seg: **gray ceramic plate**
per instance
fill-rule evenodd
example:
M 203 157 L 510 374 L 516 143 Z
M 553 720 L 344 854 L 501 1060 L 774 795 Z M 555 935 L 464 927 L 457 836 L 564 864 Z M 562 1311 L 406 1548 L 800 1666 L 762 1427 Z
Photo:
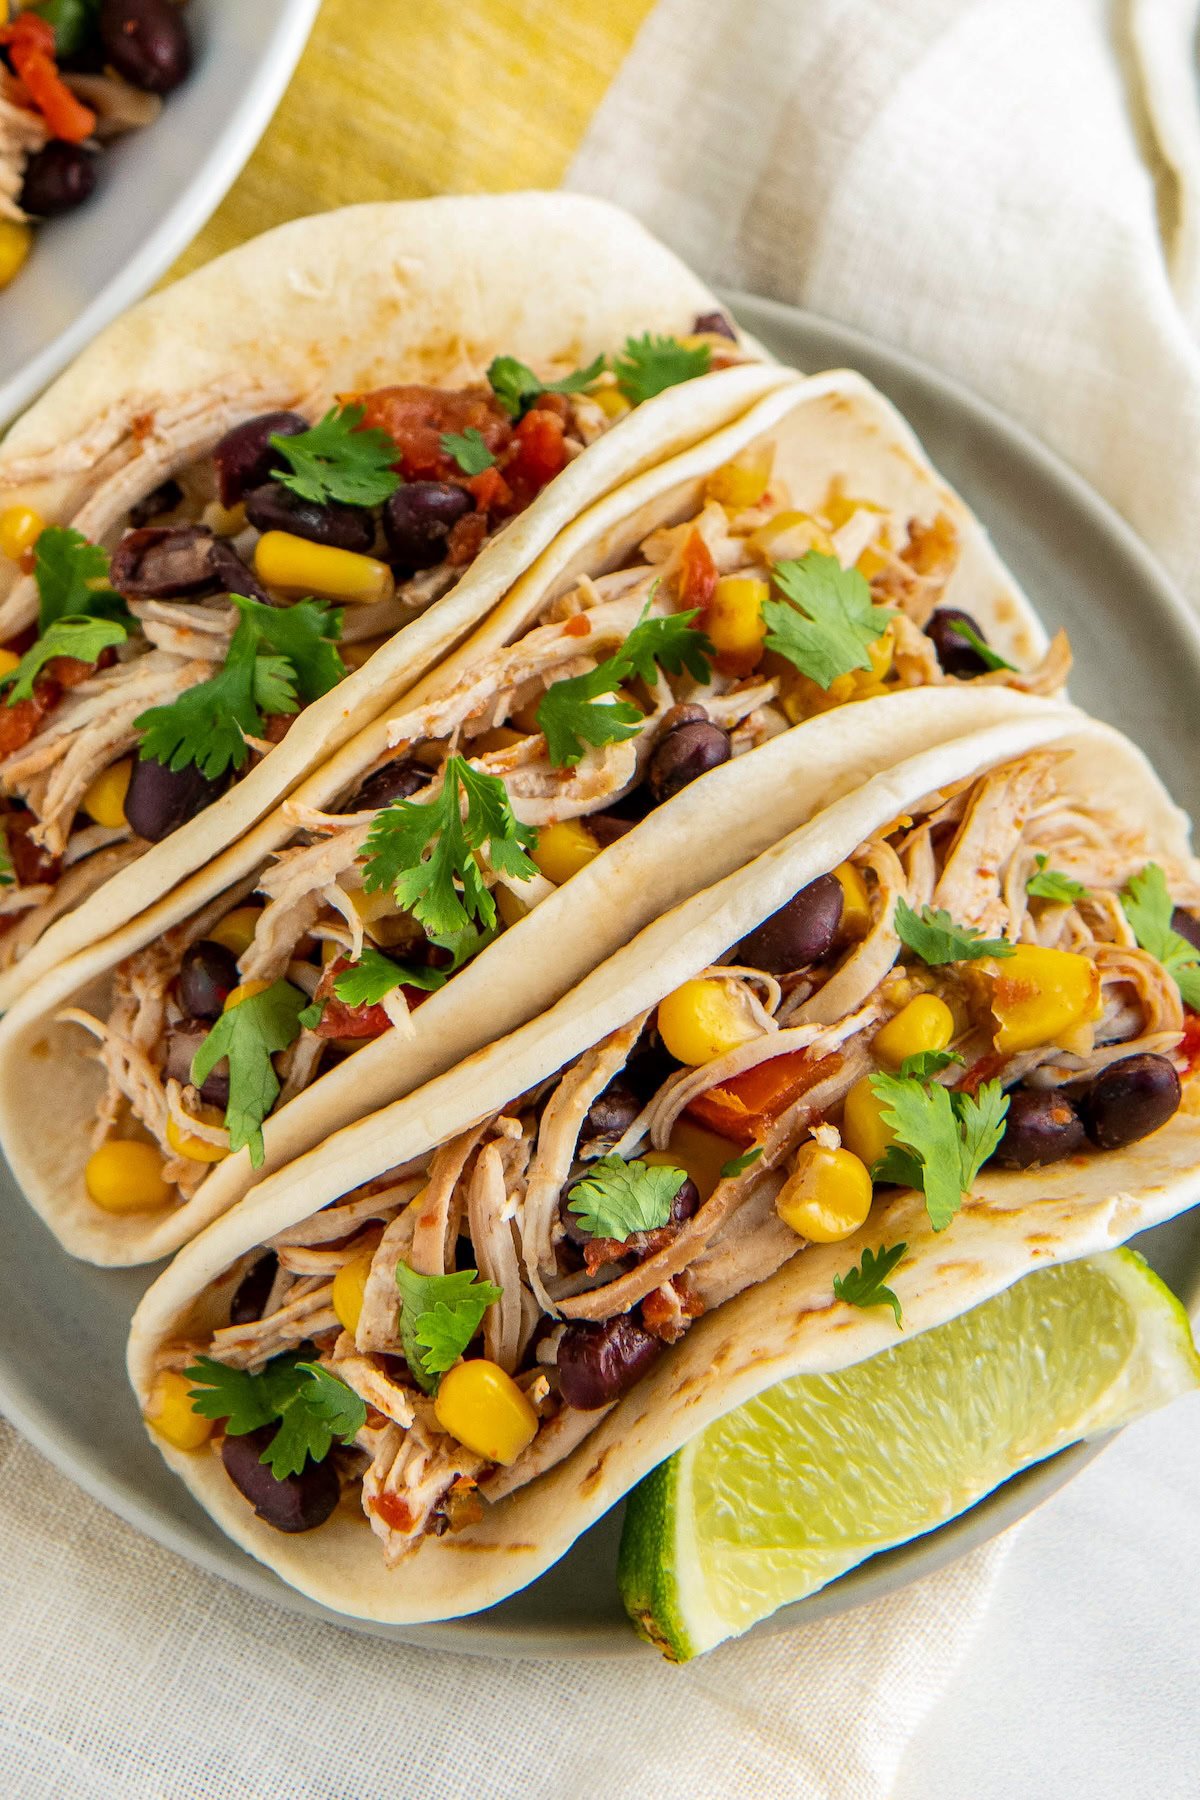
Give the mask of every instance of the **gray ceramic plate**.
M 1200 774 L 1191 745 L 1200 676 L 1200 633 L 1143 548 L 1115 515 L 1046 452 L 982 403 L 893 352 L 832 324 L 774 304 L 734 295 L 737 314 L 783 359 L 804 368 L 855 366 L 881 387 L 911 420 L 934 459 L 980 515 L 1049 626 L 1066 625 L 1078 657 L 1072 692 L 1080 703 L 1129 732 L 1150 752 L 1182 805 L 1200 814 Z M 293 1612 L 322 1613 L 225 1540 L 168 1471 L 147 1439 L 125 1384 L 123 1357 L 127 1321 L 147 1279 L 144 1273 L 107 1273 L 69 1262 L 25 1205 L 2 1169 L 6 1251 L 0 1270 L 0 1407 L 66 1474 L 150 1536 L 263 1600 Z M 615 1513 L 587 1535 L 558 1566 L 525 1592 L 473 1619 L 411 1629 L 376 1628 L 377 1634 L 458 1651 L 511 1656 L 647 1654 L 625 1622 L 614 1583 L 619 1520 Z M 1094 1446 L 1069 1451 L 1012 1482 L 949 1527 L 875 1560 L 772 1621 L 768 1629 L 790 1628 L 882 1595 L 957 1557 L 1020 1517 L 1071 1477 L 1096 1450 Z M 1188 1303 L 1200 1300 L 1200 1237 L 1186 1218 L 1147 1234 L 1138 1245 Z

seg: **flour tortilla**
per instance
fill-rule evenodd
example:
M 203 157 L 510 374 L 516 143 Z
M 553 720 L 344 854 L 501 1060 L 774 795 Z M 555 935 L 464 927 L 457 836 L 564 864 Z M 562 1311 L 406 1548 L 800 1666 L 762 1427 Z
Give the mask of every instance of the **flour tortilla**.
M 112 509 L 87 504 L 100 482 L 129 475 L 135 499 L 211 449 L 229 427 L 261 411 L 297 407 L 316 418 L 342 393 L 413 381 L 449 387 L 480 381 L 495 354 L 513 354 L 547 378 L 563 375 L 645 331 L 681 335 L 718 302 L 704 285 L 627 214 L 601 201 L 563 194 L 531 193 L 359 206 L 287 224 L 248 243 L 137 306 L 109 328 L 11 429 L 0 448 L 0 508 L 29 503 L 50 523 L 72 524 L 103 542 L 117 521 Z M 54 923 L 21 961 L 0 976 L 0 1009 L 48 968 L 122 925 L 241 835 L 319 762 L 392 703 L 494 607 L 514 580 L 575 515 L 630 476 L 714 431 L 792 373 L 758 361 L 667 390 L 606 432 L 488 545 L 451 591 L 396 634 L 363 666 L 311 707 L 269 756 L 198 817 L 115 874 L 84 904 Z M 0 641 L 35 622 L 35 583 L 7 563 L 0 577 Z
M 1019 1174 L 986 1168 L 951 1227 L 935 1237 L 921 1197 L 905 1192 L 875 1211 L 862 1233 L 840 1244 L 810 1247 L 771 1278 L 700 1320 L 562 1465 L 492 1506 L 480 1526 L 425 1542 L 412 1557 L 390 1571 L 352 1496 L 313 1534 L 284 1537 L 256 1519 L 210 1452 L 182 1453 L 154 1439 L 193 1493 L 236 1542 L 308 1596 L 343 1613 L 394 1624 L 461 1616 L 504 1598 L 542 1573 L 639 1478 L 712 1420 L 783 1378 L 845 1367 L 895 1343 L 895 1325 L 887 1308 L 858 1310 L 833 1301 L 831 1280 L 872 1247 L 903 1238 L 910 1247 L 892 1282 L 903 1305 L 906 1336 L 933 1327 L 983 1301 L 1041 1264 L 1093 1255 L 1200 1200 L 1200 1099 L 1190 1083 L 1183 1110 L 1151 1138 L 1124 1151 Z M 1157 855 L 1187 857 L 1187 826 L 1140 754 L 1117 734 L 1066 709 L 1026 701 L 1005 722 L 898 762 L 746 866 L 652 925 L 542 1018 L 372 1118 L 348 1129 L 270 1180 L 183 1251 L 146 1294 L 133 1320 L 128 1367 L 140 1404 L 146 1404 L 162 1342 L 210 1328 L 203 1290 L 248 1251 L 373 1175 L 425 1150 L 498 1108 L 697 972 L 793 894 L 926 794 L 1039 746 L 1055 744 L 1068 753 L 1059 777 L 1069 792 L 1103 793 L 1106 804 L 1137 819 Z
M 612 846 L 420 1007 L 407 1042 L 389 1033 L 330 1071 L 266 1123 L 264 1175 L 292 1160 L 337 1128 L 382 1106 L 544 1010 L 658 914 L 735 869 L 894 759 L 1008 716 L 1012 695 L 1005 688 L 973 683 L 904 692 L 821 715 L 695 782 Z M 756 445 L 769 444 L 795 505 L 817 507 L 836 477 L 848 491 L 927 522 L 945 512 L 958 529 L 962 554 L 944 598 L 969 610 L 1009 661 L 1029 666 L 1046 650 L 1046 634 L 974 517 L 934 471 L 902 419 L 861 376 L 835 372 L 791 382 L 764 397 L 740 419 L 604 497 L 565 528 L 461 648 L 410 690 L 406 710 L 445 691 L 460 671 L 527 630 L 550 598 L 570 588 L 580 576 L 623 565 L 651 529 L 695 514 L 711 472 Z M 82 1182 L 89 1127 L 103 1084 L 81 1029 L 51 1023 L 62 1005 L 104 1006 L 105 982 L 114 965 L 256 871 L 296 830 L 284 808 L 129 924 L 56 969 L 22 997 L 0 1028 L 0 1141 L 30 1200 L 71 1252 L 101 1263 L 137 1263 L 168 1254 L 241 1197 L 256 1178 L 245 1149 L 216 1165 L 190 1203 L 162 1215 L 107 1216 L 89 1202 Z M 322 810 L 387 753 L 388 719 L 384 714 L 313 772 L 292 800 Z

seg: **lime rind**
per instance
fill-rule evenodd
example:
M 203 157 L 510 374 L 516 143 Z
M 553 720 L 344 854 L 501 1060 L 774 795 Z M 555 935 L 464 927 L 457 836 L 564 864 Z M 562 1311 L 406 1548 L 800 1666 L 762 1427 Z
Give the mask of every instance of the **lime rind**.
M 619 1565 L 621 1592 L 636 1628 L 673 1660 L 684 1661 L 822 1587 L 868 1557 L 929 1532 L 970 1507 L 1011 1476 L 1078 1440 L 1112 1430 L 1200 1384 L 1200 1362 L 1184 1307 L 1137 1253 L 1127 1248 L 1039 1270 L 960 1316 L 836 1374 L 792 1377 L 716 1421 L 646 1478 L 629 1498 Z

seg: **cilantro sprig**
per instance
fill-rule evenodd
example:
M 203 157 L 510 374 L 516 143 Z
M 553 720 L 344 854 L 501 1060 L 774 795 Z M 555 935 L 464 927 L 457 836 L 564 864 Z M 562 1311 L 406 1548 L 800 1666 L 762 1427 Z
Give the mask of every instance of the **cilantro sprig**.
M 401 480 L 392 465 L 399 459 L 398 446 L 386 432 L 376 428 L 360 429 L 365 407 L 356 404 L 332 408 L 315 426 L 294 436 L 272 434 L 271 445 L 286 459 L 290 469 L 273 471 L 273 478 L 301 498 L 316 503 L 331 501 L 366 507 L 381 503 L 399 488 Z
M 929 966 L 941 966 L 950 963 L 988 958 L 1005 958 L 1014 954 L 1014 946 L 1003 939 L 986 939 L 977 928 L 957 924 L 946 910 L 925 905 L 918 914 L 901 897 L 896 904 L 894 915 L 895 929 L 903 944 Z
M 310 598 L 282 609 L 266 606 L 242 596 L 230 596 L 241 616 L 219 673 L 185 691 L 169 704 L 149 709 L 133 722 L 142 735 L 140 757 L 156 760 L 177 771 L 195 763 L 209 780 L 245 765 L 249 755 L 247 737 L 262 736 L 265 713 L 291 714 L 337 685 L 347 671 L 336 646 L 341 630 L 342 612 Z
M 230 1008 L 216 1021 L 192 1059 L 191 1080 L 199 1088 L 222 1059 L 229 1059 L 229 1097 L 224 1118 L 233 1151 L 248 1146 L 252 1165 L 260 1168 L 265 1154 L 261 1127 L 281 1089 L 271 1058 L 289 1047 L 301 1032 L 300 1014 L 308 1009 L 307 996 L 282 978 Z
M 901 1303 L 894 1291 L 885 1284 L 907 1250 L 907 1243 L 902 1242 L 889 1246 L 881 1246 L 878 1253 L 864 1247 L 860 1264 L 833 1278 L 833 1293 L 839 1301 L 861 1308 L 886 1305 L 892 1307 L 897 1327 L 902 1325 Z
M 952 1065 L 964 1063 L 964 1058 L 959 1052 L 944 1050 L 928 1050 L 915 1053 L 903 1059 L 898 1072 L 901 1077 L 927 1080 Z
M 619 390 L 634 406 L 638 405 L 671 387 L 707 373 L 711 365 L 711 348 L 708 344 L 686 345 L 673 337 L 647 333 L 639 338 L 628 337 L 622 354 L 614 358 L 612 366 Z
M 458 1361 L 480 1326 L 488 1307 L 501 1298 L 503 1289 L 481 1278 L 475 1269 L 429 1277 L 412 1269 L 402 1258 L 396 1266 L 396 1280 L 400 1295 L 399 1331 L 404 1354 L 413 1377 L 426 1393 L 436 1391 L 440 1377 Z
M 873 1179 L 915 1188 L 924 1193 L 928 1215 L 935 1232 L 945 1229 L 959 1209 L 984 1163 L 1000 1143 L 1009 1102 L 998 1081 L 983 1084 L 976 1097 L 913 1078 L 880 1072 L 870 1075 L 871 1090 L 882 1105 L 881 1118 L 897 1139 L 871 1171 Z
M 122 598 L 110 585 L 110 555 L 100 546 L 92 543 L 75 529 L 49 525 L 40 532 L 34 548 L 34 576 L 39 595 L 39 628 L 43 633 L 60 618 L 109 618 L 126 621 L 130 618 Z
M 1200 1010 L 1200 951 L 1173 928 L 1171 922 L 1174 909 L 1163 869 L 1152 861 L 1129 880 L 1120 896 L 1122 907 L 1139 945 L 1162 964 L 1176 984 L 1185 1003 L 1194 1010 Z
M 222 1421 L 229 1436 L 245 1435 L 279 1419 L 279 1428 L 259 1458 L 278 1480 L 301 1472 L 310 1458 L 315 1464 L 325 1460 L 334 1441 L 349 1445 L 367 1421 L 367 1407 L 358 1394 L 320 1365 L 290 1354 L 272 1359 L 258 1374 L 233 1368 L 201 1354 L 183 1373 L 197 1385 L 189 1392 L 194 1411 L 211 1420 Z
M 765 643 L 827 692 L 834 680 L 857 669 L 871 669 L 870 649 L 890 624 L 891 610 L 873 606 L 869 584 L 857 569 L 843 569 L 836 559 L 812 550 L 800 559 L 780 561 L 773 570 L 774 586 L 785 596 L 785 600 L 767 599 L 761 609 L 768 628 Z
M 755 1145 L 750 1149 L 738 1156 L 726 1162 L 720 1169 L 720 1175 L 723 1180 L 738 1176 L 758 1161 L 763 1152 L 763 1146 Z
M 335 976 L 333 990 L 338 999 L 348 1006 L 376 1005 L 397 987 L 403 985 L 431 993 L 445 985 L 447 976 L 444 971 L 424 966 L 401 964 L 374 947 L 365 946 L 359 960 Z
M 114 620 L 64 616 L 55 620 L 23 655 L 15 668 L 0 678 L 0 686 L 8 686 L 7 704 L 12 705 L 33 695 L 35 680 L 49 662 L 58 657 L 71 657 L 87 663 L 95 663 L 103 651 L 125 640 L 125 629 Z
M 651 1165 L 641 1160 L 629 1160 L 611 1153 L 596 1162 L 568 1191 L 568 1209 L 592 1236 L 623 1241 L 636 1232 L 654 1230 L 668 1223 L 673 1201 L 688 1178 L 683 1168 Z
M 440 438 L 440 446 L 443 454 L 453 460 L 462 472 L 470 476 L 479 474 L 495 464 L 496 458 L 487 445 L 480 431 L 475 427 L 467 427 L 463 433 L 443 433 Z
M 441 791 L 433 801 L 399 800 L 379 813 L 372 825 L 364 847 L 363 882 L 367 891 L 392 890 L 399 907 L 410 911 L 431 937 L 453 937 L 478 920 L 491 929 L 496 923 L 496 907 L 476 855 L 485 848 L 495 874 L 527 881 L 538 872 L 527 852 L 537 844 L 537 831 L 515 819 L 502 779 L 476 769 L 457 753 L 446 760 Z
M 686 670 L 700 683 L 708 679 L 715 650 L 707 634 L 691 625 L 699 609 L 650 618 L 645 610 L 619 650 L 587 673 L 556 682 L 548 688 L 537 709 L 537 721 L 545 737 L 549 759 L 556 768 L 577 765 L 589 745 L 598 748 L 635 737 L 643 724 L 643 714 L 632 702 L 611 698 L 622 681 L 635 675 L 651 685 L 657 680 L 658 669 L 677 676 Z
M 1026 880 L 1026 893 L 1032 897 L 1065 903 L 1069 903 L 1088 897 L 1089 891 L 1086 886 L 1064 873 L 1047 867 L 1048 857 L 1044 854 L 1038 853 L 1035 858 L 1037 871 Z
M 513 417 L 519 419 L 542 393 L 549 392 L 567 395 L 581 391 L 593 383 L 604 370 L 606 358 L 601 353 L 592 363 L 557 380 L 543 381 L 525 364 L 514 357 L 505 355 L 495 357 L 487 370 L 487 379 L 499 403 Z

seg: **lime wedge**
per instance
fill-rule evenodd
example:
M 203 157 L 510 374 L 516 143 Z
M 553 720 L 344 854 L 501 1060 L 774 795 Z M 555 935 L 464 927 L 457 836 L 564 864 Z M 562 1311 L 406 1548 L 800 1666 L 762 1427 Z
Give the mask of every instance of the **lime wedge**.
M 1200 1384 L 1200 1363 L 1185 1310 L 1138 1254 L 1126 1249 L 1039 1270 L 961 1316 L 842 1371 L 790 1378 L 716 1421 L 641 1482 L 628 1501 L 619 1562 L 621 1595 L 637 1629 L 675 1662 L 687 1660 L 813 1592 L 865 1559 L 940 1526 L 1020 1470 L 1087 1436 L 1114 1428 Z

